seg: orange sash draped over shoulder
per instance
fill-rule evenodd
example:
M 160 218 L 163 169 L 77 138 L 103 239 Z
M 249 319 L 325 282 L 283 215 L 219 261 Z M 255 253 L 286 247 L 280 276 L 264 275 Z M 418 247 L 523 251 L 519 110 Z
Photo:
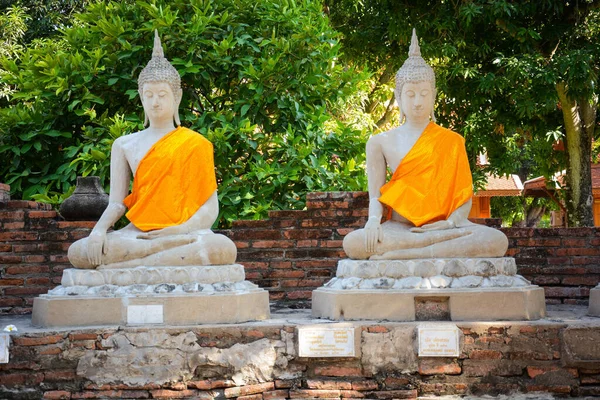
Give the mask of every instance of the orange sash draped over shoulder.
M 416 226 L 420 226 L 440 220 L 445 220 L 458 208 L 469 200 L 473 196 L 472 185 L 472 178 L 465 148 L 465 140 L 461 135 L 430 122 L 412 148 L 397 168 L 390 181 L 381 188 L 380 202 L 390 207 L 399 214 L 409 220 Z
M 214 166 L 213 144 L 198 133 L 186 128 L 179 127 L 164 136 L 154 144 L 141 161 L 135 174 L 132 191 L 124 200 L 124 204 L 128 207 L 127 218 L 138 228 L 143 231 L 155 230 L 184 223 L 207 201 L 217 188 Z

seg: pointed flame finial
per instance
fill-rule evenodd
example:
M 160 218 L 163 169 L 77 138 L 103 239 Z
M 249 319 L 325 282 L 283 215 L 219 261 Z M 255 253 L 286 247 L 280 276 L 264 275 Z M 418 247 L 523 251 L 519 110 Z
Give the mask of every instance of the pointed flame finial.
M 413 28 L 411 42 L 409 50 L 409 57 L 420 57 L 421 53 L 415 28 Z
M 164 52 L 161 43 L 159 35 L 157 30 L 155 30 L 154 45 L 153 50 L 152 57 L 163 57 L 164 59 Z

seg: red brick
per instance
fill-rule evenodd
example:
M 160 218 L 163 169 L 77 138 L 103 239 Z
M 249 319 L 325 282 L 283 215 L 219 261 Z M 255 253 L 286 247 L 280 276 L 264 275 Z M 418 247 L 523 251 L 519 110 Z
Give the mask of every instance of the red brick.
M 266 274 L 266 277 L 271 278 L 301 278 L 305 276 L 305 271 L 297 270 L 274 270 Z
M 3 229 L 7 230 L 11 230 L 22 229 L 25 227 L 25 223 L 23 222 L 18 221 L 14 222 L 6 222 L 2 224 Z
M 367 329 L 369 333 L 385 333 L 389 332 L 389 329 L 383 326 L 371 326 Z
M 567 385 L 557 385 L 553 386 L 539 385 L 526 385 L 526 388 L 528 392 L 540 392 L 561 393 L 566 394 L 571 392 L 571 386 Z
M 436 375 L 441 374 L 452 375 L 456 375 L 461 374 L 462 370 L 459 364 L 454 360 L 454 361 L 442 358 L 423 358 L 419 360 L 419 373 L 422 375 Z
M 5 295 L 34 295 L 45 294 L 47 293 L 49 288 L 47 287 L 12 287 L 5 289 Z
M 96 221 L 60 221 L 56 224 L 58 229 L 79 228 L 84 228 L 91 229 L 95 227 Z
M 44 395 L 43 399 L 50 400 L 67 400 L 71 399 L 71 393 L 66 391 L 49 391 L 44 393 Z
M 301 389 L 298 390 L 290 390 L 289 395 L 291 399 L 296 399 L 301 398 L 299 399 L 316 398 L 340 398 L 340 390 L 319 390 Z
M 590 288 L 574 287 L 544 287 L 546 297 L 566 297 L 570 298 L 579 297 L 588 297 Z
M 73 393 L 71 399 L 104 399 L 108 398 L 123 399 L 145 399 L 150 398 L 150 394 L 146 391 L 137 391 L 107 390 L 100 391 L 88 391 L 77 393 Z
M 294 383 L 293 381 L 289 380 L 275 380 L 275 388 L 280 389 L 288 389 L 292 387 Z
M 312 291 L 292 291 L 287 293 L 286 297 L 291 300 L 298 299 L 311 299 L 312 295 Z
M 31 278 L 27 278 L 27 285 L 42 285 L 46 286 L 50 285 L 50 278 L 46 277 L 29 277 Z
M 270 268 L 281 269 L 287 269 L 292 267 L 292 263 L 289 261 L 275 261 L 270 263 Z
M 13 342 L 14 340 L 15 345 L 24 346 L 36 346 L 50 344 L 54 344 L 59 342 L 63 339 L 63 335 L 50 335 L 52 336 L 32 337 L 13 337 Z
M 586 275 L 588 276 L 571 276 L 563 278 L 562 283 L 564 285 L 581 285 L 596 286 L 600 281 L 600 277 L 596 275 L 597 276 L 592 276 Z
M 72 333 L 68 335 L 69 340 L 73 341 L 78 340 L 96 340 L 98 337 L 98 335 L 93 333 Z
M 295 262 L 295 266 L 299 268 L 305 269 L 309 268 L 335 268 L 337 265 L 337 260 L 300 260 Z
M 373 392 L 371 395 L 378 399 L 417 399 L 417 390 L 392 390 L 390 391 L 383 391 Z
M 268 382 L 266 383 L 236 387 L 227 388 L 223 391 L 226 398 L 245 396 L 274 390 L 275 387 L 273 382 Z
M 306 240 L 298 240 L 296 244 L 297 247 L 317 247 L 319 242 L 318 240 L 313 240 L 310 239 Z
M 283 389 L 279 389 L 281 390 L 276 390 L 262 393 L 262 396 L 264 400 L 268 400 L 285 399 L 289 398 L 289 390 Z
M 44 381 L 75 381 L 77 377 L 75 370 L 51 370 L 53 371 L 48 371 L 44 373 Z
M 43 380 L 43 373 L 10 373 L 8 374 L 0 375 L 0 385 L 11 387 L 14 386 L 32 386 L 39 385 Z
M 375 381 L 368 380 L 364 380 L 362 381 L 353 381 L 352 384 L 352 388 L 353 390 L 362 391 L 377 390 L 378 388 L 378 383 Z
M 24 219 L 24 215 L 25 215 L 24 211 L 0 211 L 0 221 L 6 221 L 15 220 L 19 221 Z
M 265 333 L 259 330 L 253 329 L 243 332 L 243 334 L 244 336 L 254 338 L 260 339 L 265 337 Z
M 386 390 L 387 389 L 404 389 L 406 385 L 408 385 L 411 381 L 407 378 L 401 377 L 387 376 L 384 382 Z
M 237 249 L 243 249 L 248 248 L 250 247 L 249 242 L 245 241 L 243 242 L 238 240 L 234 242 L 235 244 Z
M 325 376 L 344 377 L 349 377 L 353 376 L 355 377 L 362 376 L 362 369 L 359 367 L 354 367 L 332 366 L 319 366 L 314 369 L 315 375 Z
M 0 298 L 0 307 L 19 306 L 23 305 L 23 299 L 19 297 L 13 297 L 11 298 Z
M 188 382 L 188 387 L 203 390 L 207 390 L 221 388 L 225 388 L 234 387 L 235 385 L 234 381 L 224 380 L 204 380 L 200 381 L 196 381 Z
M 48 273 L 50 270 L 48 266 L 12 266 L 5 269 L 6 274 L 11 275 L 18 275 L 22 274 L 27 275 L 43 273 Z
M 195 390 L 189 390 L 178 391 L 163 389 L 153 390 L 151 392 L 152 398 L 170 399 L 177 398 L 183 398 L 195 396 L 199 393 Z
M 490 350 L 474 350 L 470 352 L 469 357 L 470 359 L 479 360 L 494 360 L 501 359 L 502 357 L 502 353 L 498 351 Z
M 27 215 L 30 219 L 51 218 L 55 218 L 58 214 L 54 211 L 29 211 L 28 210 Z
M 351 390 L 352 386 L 351 382 L 337 381 L 329 380 L 325 380 L 307 379 L 306 384 L 309 389 L 314 389 L 337 390 L 342 389 L 347 390 Z
M 301 229 L 299 230 L 293 229 L 283 231 L 283 236 L 288 239 L 304 240 L 309 239 L 329 239 L 332 235 L 333 231 L 329 229 Z
M 537 327 L 533 326 L 523 326 L 519 328 L 520 333 L 530 334 L 533 333 L 537 333 L 538 329 Z
M 578 373 L 577 369 L 571 368 L 562 368 L 559 366 L 527 366 L 527 372 L 528 376 L 533 379 L 540 375 L 550 372 L 562 370 L 568 373 L 574 378 L 578 378 Z
M 0 255 L 0 264 L 18 264 L 22 262 L 22 258 L 21 256 L 13 255 Z
M 23 285 L 24 281 L 23 279 L 0 279 L 0 286 L 16 286 Z
M 255 248 L 289 248 L 294 247 L 294 242 L 289 240 L 259 240 L 261 241 L 256 241 L 252 242 L 252 247 Z

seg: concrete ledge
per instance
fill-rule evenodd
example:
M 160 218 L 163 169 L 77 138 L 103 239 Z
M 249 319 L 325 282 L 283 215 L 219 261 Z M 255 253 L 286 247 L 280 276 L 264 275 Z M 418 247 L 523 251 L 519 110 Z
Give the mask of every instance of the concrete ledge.
M 436 300 L 446 301 L 449 313 L 449 320 L 456 321 L 466 321 L 535 320 L 545 317 L 546 313 L 544 289 L 533 285 L 527 287 L 511 288 L 468 289 L 392 290 L 345 290 L 322 288 L 315 290 L 312 295 L 312 316 L 318 318 L 325 318 L 335 320 L 371 320 L 412 321 L 419 320 L 415 304 L 419 301 Z
M 591 290 L 590 289 L 589 306 L 589 311 L 587 315 L 600 317 L 600 286 L 597 286 L 597 287 Z
M 128 306 L 141 305 L 161 305 L 163 309 L 163 325 L 188 325 L 218 323 L 237 323 L 256 320 L 264 320 L 270 318 L 268 291 L 261 289 L 243 293 L 236 292 L 208 294 L 171 294 L 128 297 L 87 297 L 83 298 L 72 296 L 39 297 L 34 300 L 32 320 L 32 325 L 40 327 L 64 327 L 110 325 L 126 325 L 128 320 Z

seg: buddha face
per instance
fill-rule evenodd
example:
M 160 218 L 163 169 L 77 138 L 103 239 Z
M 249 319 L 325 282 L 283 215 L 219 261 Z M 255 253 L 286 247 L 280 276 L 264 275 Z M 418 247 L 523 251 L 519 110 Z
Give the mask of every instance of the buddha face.
M 408 82 L 403 85 L 401 93 L 401 102 L 400 106 L 402 112 L 405 116 L 407 122 L 419 122 L 428 121 L 433 108 L 434 98 L 431 87 L 431 83 L 426 81 L 416 83 Z
M 147 117 L 150 122 L 151 126 L 171 122 L 172 124 L 176 109 L 175 99 L 171 87 L 165 82 L 148 82 L 143 85 L 142 96 L 142 104 Z

